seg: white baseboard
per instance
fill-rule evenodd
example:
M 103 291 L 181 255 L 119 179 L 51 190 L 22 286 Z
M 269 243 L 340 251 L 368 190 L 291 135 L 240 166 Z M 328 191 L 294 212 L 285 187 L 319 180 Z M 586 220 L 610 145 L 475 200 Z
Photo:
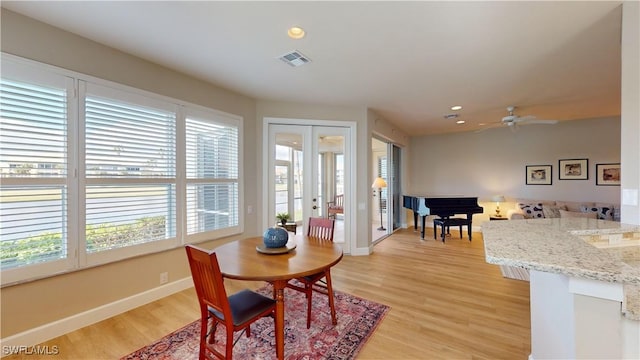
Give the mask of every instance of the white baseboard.
M 23 332 L 0 339 L 2 346 L 33 346 L 84 327 L 98 322 L 170 295 L 189 288 L 193 286 L 193 282 L 191 277 L 187 277 L 182 279 L 115 301 L 78 314 L 30 329 Z
M 373 245 L 372 245 L 368 247 L 360 247 L 353 249 L 352 250 L 349 255 L 354 256 L 363 256 L 370 255 L 373 251 Z

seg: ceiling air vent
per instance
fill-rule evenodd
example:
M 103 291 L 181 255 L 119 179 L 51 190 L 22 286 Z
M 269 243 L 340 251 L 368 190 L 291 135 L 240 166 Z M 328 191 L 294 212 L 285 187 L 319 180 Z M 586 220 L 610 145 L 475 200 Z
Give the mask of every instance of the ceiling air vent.
M 311 61 L 311 60 L 300 52 L 296 50 L 294 50 L 279 57 L 279 59 L 291 66 L 296 67 L 300 66 L 307 63 Z

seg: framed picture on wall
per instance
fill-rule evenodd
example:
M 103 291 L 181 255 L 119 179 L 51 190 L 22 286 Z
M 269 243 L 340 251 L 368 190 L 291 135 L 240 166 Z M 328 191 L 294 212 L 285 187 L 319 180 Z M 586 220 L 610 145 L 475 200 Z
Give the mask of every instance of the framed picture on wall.
M 559 162 L 559 180 L 588 180 L 588 159 L 560 159 Z
M 552 185 L 552 165 L 526 165 L 526 185 Z
M 609 164 L 596 164 L 596 185 L 600 185 L 605 186 L 609 185 L 614 186 L 620 186 L 620 163 L 611 163 Z

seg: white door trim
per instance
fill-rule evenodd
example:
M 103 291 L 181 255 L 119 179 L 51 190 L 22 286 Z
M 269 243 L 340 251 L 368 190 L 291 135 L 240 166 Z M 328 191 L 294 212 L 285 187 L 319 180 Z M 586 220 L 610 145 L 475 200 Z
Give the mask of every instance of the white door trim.
M 357 125 L 355 121 L 318 120 L 308 119 L 299 119 L 285 118 L 263 117 L 263 147 L 262 170 L 263 177 L 267 177 L 269 173 L 270 154 L 270 150 L 269 126 L 273 124 L 284 125 L 317 126 L 340 127 L 349 128 L 349 134 L 345 144 L 345 155 L 348 150 L 349 154 L 349 159 L 345 156 L 345 166 L 351 173 L 345 183 L 345 203 L 344 205 L 347 210 L 345 216 L 345 254 L 350 254 L 351 249 L 357 249 L 356 238 L 356 203 L 356 174 L 353 170 L 355 162 L 357 158 Z M 262 203 L 266 207 L 269 202 L 270 179 L 263 178 L 262 185 Z M 268 228 L 273 221 L 269 217 L 269 211 L 265 209 L 262 213 L 262 229 Z M 346 164 L 350 164 L 349 168 Z

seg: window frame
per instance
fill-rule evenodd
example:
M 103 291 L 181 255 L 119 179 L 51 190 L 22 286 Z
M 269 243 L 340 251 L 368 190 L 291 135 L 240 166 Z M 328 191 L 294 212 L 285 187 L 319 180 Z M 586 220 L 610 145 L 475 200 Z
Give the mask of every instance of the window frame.
M 62 178 L 35 179 L 15 178 L 2 178 L 2 185 L 21 185 L 28 184 L 41 185 L 64 184 L 67 188 L 68 198 L 67 217 L 67 257 L 64 259 L 27 265 L 1 270 L 1 286 L 5 287 L 16 283 L 25 282 L 135 257 L 173 249 L 185 244 L 217 239 L 242 233 L 244 229 L 243 132 L 243 117 L 102 79 L 1 52 L 2 76 L 18 81 L 40 83 L 47 78 L 65 78 L 67 93 L 67 176 Z M 175 132 L 175 177 L 160 177 L 152 179 L 129 179 L 129 183 L 151 184 L 158 183 L 164 185 L 171 181 L 175 186 L 176 229 L 175 237 L 90 254 L 86 253 L 85 231 L 86 227 L 85 213 L 86 188 L 92 184 L 123 184 L 117 179 L 87 179 L 85 174 L 84 99 L 87 84 L 122 95 L 127 94 L 133 98 L 144 99 L 163 104 L 169 104 L 176 115 Z M 229 227 L 218 230 L 208 231 L 186 236 L 186 211 L 185 202 L 187 181 L 186 177 L 185 118 L 191 113 L 237 127 L 238 137 L 238 159 L 237 200 L 238 226 Z
M 179 143 L 178 148 L 182 153 L 181 155 L 184 160 L 178 170 L 185 175 L 179 178 L 180 184 L 179 189 L 183 195 L 178 199 L 182 202 L 181 206 L 185 210 L 180 212 L 183 219 L 184 228 L 182 227 L 184 243 L 196 243 L 209 240 L 214 233 L 217 237 L 224 237 L 239 234 L 244 232 L 244 182 L 243 151 L 244 147 L 243 142 L 243 124 L 242 117 L 212 109 L 202 107 L 197 105 L 193 105 L 188 108 L 182 108 L 183 116 L 179 118 L 182 123 L 178 128 L 182 132 Z M 187 232 L 186 225 L 186 197 L 187 185 L 195 183 L 202 183 L 201 179 L 191 179 L 186 176 L 186 118 L 192 117 L 217 123 L 237 127 L 238 135 L 238 152 L 237 156 L 238 160 L 238 176 L 237 180 L 238 192 L 238 225 L 222 229 L 202 232 L 190 235 Z M 219 180 L 206 181 L 213 184 L 220 182 Z

